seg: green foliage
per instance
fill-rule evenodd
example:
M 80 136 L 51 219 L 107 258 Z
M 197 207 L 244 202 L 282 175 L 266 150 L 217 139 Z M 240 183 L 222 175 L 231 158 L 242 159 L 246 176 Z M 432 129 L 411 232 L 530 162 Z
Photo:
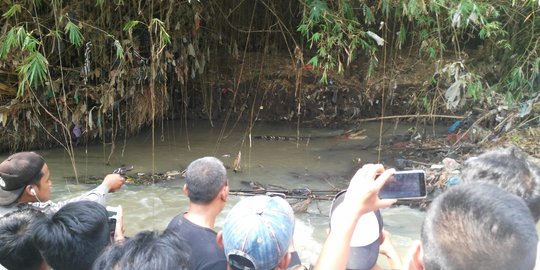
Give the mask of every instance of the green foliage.
M 480 59 L 476 61 L 492 61 L 478 65 L 491 65 L 501 67 L 497 75 L 502 79 L 491 86 L 505 94 L 509 103 L 528 95 L 540 91 L 540 54 L 540 15 L 537 0 L 511 1 L 467 0 L 396 0 L 379 0 L 376 4 L 371 1 L 333 0 L 306 0 L 302 20 L 296 29 L 306 38 L 309 45 L 316 48 L 316 55 L 311 58 L 310 63 L 322 71 L 321 81 L 325 82 L 330 71 L 342 72 L 345 67 L 361 55 L 367 57 L 367 66 L 366 77 L 376 74 L 382 47 L 377 45 L 376 38 L 371 33 L 387 38 L 383 46 L 393 46 L 395 54 L 406 48 L 430 61 L 435 61 L 448 55 L 451 51 L 459 58 L 470 41 L 481 42 L 484 48 L 488 48 L 493 56 L 488 59 Z M 473 102 L 478 101 L 487 93 L 482 74 L 478 74 L 472 69 L 466 68 L 470 78 L 466 82 L 466 92 Z
M 7 18 L 11 17 L 21 12 L 22 6 L 19 4 L 15 4 L 11 6 L 10 9 L 3 14 L 2 17 Z
M 152 18 L 150 26 L 155 26 L 156 28 L 156 29 L 159 33 L 160 40 L 165 44 L 169 44 L 171 43 L 170 36 L 165 29 L 163 21 L 160 20 L 156 18 Z
M 0 41 L 0 59 L 6 60 L 8 55 L 14 50 L 18 50 L 26 53 L 24 55 L 23 63 L 18 69 L 20 81 L 17 96 L 22 96 L 26 87 L 30 86 L 35 88 L 43 84 L 46 80 L 48 71 L 47 68 L 48 63 L 46 58 L 38 51 L 39 41 L 35 38 L 22 27 L 12 27 Z
M 473 76 L 467 83 L 467 95 L 473 99 L 473 101 L 478 101 L 485 90 L 484 90 L 483 86 L 482 79 L 477 76 Z
M 123 48 L 118 40 L 114 40 L 113 46 L 114 44 L 117 59 L 124 59 L 124 52 Z
M 81 47 L 83 43 L 84 39 L 84 38 L 81 33 L 79 27 L 70 21 L 66 24 L 65 29 L 65 33 L 68 35 L 70 42 L 78 47 Z
M 45 57 L 40 53 L 35 51 L 31 53 L 26 57 L 23 65 L 19 69 L 19 76 L 23 79 L 19 84 L 17 95 L 21 97 L 24 93 L 24 90 L 27 85 L 37 88 L 39 85 L 43 85 L 46 79 L 47 75 L 47 67 L 48 63 Z
M 105 2 L 105 0 L 96 0 L 96 6 L 101 7 L 99 8 L 103 8 L 103 6 Z
M 332 70 L 342 73 L 346 67 L 357 57 L 359 49 L 366 54 L 372 54 L 373 49 L 376 45 L 376 40 L 366 34 L 368 30 L 358 21 L 355 7 L 351 1 L 344 0 L 340 0 L 337 9 L 331 9 L 329 4 L 325 1 L 319 0 L 306 1 L 306 6 L 301 23 L 298 25 L 297 30 L 306 37 L 311 47 L 317 47 L 317 56 L 310 59 L 310 64 L 314 65 L 322 71 L 321 81 L 326 83 L 328 76 L 328 72 Z M 370 6 L 363 4 L 361 8 L 364 23 L 372 25 L 375 21 L 375 16 Z M 376 58 L 370 58 L 370 66 L 374 68 L 376 65 Z
M 140 21 L 132 20 L 131 20 L 127 22 L 126 23 L 123 28 L 124 31 L 128 31 L 128 32 L 133 30 L 133 28 L 141 23 Z

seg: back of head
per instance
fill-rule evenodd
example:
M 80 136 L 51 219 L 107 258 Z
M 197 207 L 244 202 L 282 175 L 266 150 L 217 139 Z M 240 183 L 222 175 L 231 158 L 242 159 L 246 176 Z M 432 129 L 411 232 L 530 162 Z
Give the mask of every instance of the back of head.
M 524 199 L 532 214 L 536 222 L 540 219 L 540 168 L 527 160 L 527 155 L 514 146 L 508 148 L 493 150 L 485 153 L 477 157 L 470 158 L 465 162 L 461 172 L 461 179 L 463 183 L 480 182 L 487 182 L 496 185 L 506 191 L 514 194 Z
M 36 220 L 45 218 L 44 214 L 37 210 L 28 208 L 11 212 L 0 218 L 0 264 L 8 269 L 17 269 L 22 270 L 39 269 L 43 262 L 43 259 L 37 248 L 34 245 L 32 237 L 32 223 Z
M 278 197 L 260 196 L 254 196 L 243 199 L 232 208 L 227 217 L 223 226 L 223 242 L 225 255 L 230 266 L 233 270 L 238 269 L 258 269 L 265 270 L 274 269 L 280 262 L 286 254 L 293 237 L 294 227 L 294 214 L 290 205 L 283 199 Z
M 445 269 L 449 270 L 468 269 L 514 269 L 519 270 L 534 269 L 538 239 L 533 219 L 523 200 L 493 185 L 485 183 L 476 183 L 474 184 L 464 184 L 451 188 L 439 196 L 433 201 L 428 210 L 422 227 L 421 238 L 424 251 L 424 259 L 425 269 Z
M 227 185 L 226 170 L 221 161 L 214 157 L 204 157 L 196 160 L 191 163 L 186 170 L 186 184 L 190 201 L 199 204 L 208 204 L 215 198 L 223 186 Z
M 90 269 L 94 261 L 106 246 L 109 242 L 109 235 L 108 217 L 106 208 L 98 203 L 90 201 L 80 201 L 67 204 L 51 217 L 36 224 L 34 231 L 34 241 L 43 256 L 50 266 L 56 270 L 81 269 L 81 270 Z
M 139 233 L 125 242 L 124 244 L 112 246 L 105 251 L 96 261 L 93 267 L 96 270 L 136 270 L 140 269 L 151 270 L 187 270 L 189 267 L 189 259 L 191 251 L 188 243 L 184 241 L 178 233 L 172 230 L 168 230 L 161 234 L 149 231 L 144 231 Z

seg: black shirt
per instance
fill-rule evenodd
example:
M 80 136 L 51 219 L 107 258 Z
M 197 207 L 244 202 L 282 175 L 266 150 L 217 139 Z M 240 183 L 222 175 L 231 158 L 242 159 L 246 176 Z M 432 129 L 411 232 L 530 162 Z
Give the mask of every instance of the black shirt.
M 217 234 L 215 231 L 195 224 L 185 218 L 183 213 L 173 218 L 173 220 L 168 225 L 167 230 L 173 230 L 180 233 L 180 234 L 189 244 L 192 250 L 190 261 L 190 270 L 227 270 L 227 261 L 224 252 L 217 244 L 216 238 Z

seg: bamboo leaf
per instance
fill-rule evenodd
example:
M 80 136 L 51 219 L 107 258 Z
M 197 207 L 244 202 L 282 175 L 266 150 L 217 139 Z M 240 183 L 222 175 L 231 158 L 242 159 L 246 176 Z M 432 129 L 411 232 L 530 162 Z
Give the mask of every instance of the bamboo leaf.
M 129 21 L 124 25 L 123 30 L 126 31 L 132 31 L 132 29 L 136 26 L 141 23 L 140 21 L 132 20 Z
M 2 17 L 7 18 L 9 18 L 21 12 L 22 6 L 19 4 L 15 4 L 11 6 L 10 9 L 3 14 Z
M 70 42 L 78 47 L 81 47 L 83 43 L 84 38 L 81 33 L 79 27 L 70 21 L 66 24 L 65 29 L 65 33 L 68 35 Z
M 100 6 L 98 7 L 103 8 L 104 2 L 106 1 L 102 0 L 96 0 L 96 6 Z
M 165 44 L 171 44 L 170 36 L 165 30 L 163 27 L 160 27 L 160 34 L 161 38 Z
M 18 90 L 18 96 L 23 96 L 24 92 L 25 83 L 35 88 L 39 85 L 43 85 L 46 79 L 47 73 L 47 67 L 48 63 L 45 57 L 41 53 L 37 52 L 32 52 L 29 56 L 25 58 L 23 65 L 19 69 L 19 75 L 22 79 Z
M 316 56 L 312 57 L 309 61 L 308 64 L 310 64 L 315 67 L 318 66 L 319 62 L 318 60 L 318 56 Z
M 6 59 L 7 55 L 11 50 L 12 47 L 15 46 L 17 41 L 15 32 L 15 28 L 12 28 L 3 38 L 0 44 L 0 59 Z
M 124 52 L 123 48 L 118 40 L 114 40 L 114 44 L 113 44 L 115 48 L 116 54 L 117 59 L 124 59 Z
M 156 25 L 156 24 L 162 27 L 163 27 L 164 23 L 160 20 L 157 18 L 153 18 L 151 21 L 150 27 L 151 26 Z
M 309 6 L 309 15 L 310 13 L 309 19 L 313 21 L 317 22 L 322 19 L 322 16 L 328 9 L 327 3 L 320 0 L 314 0 Z

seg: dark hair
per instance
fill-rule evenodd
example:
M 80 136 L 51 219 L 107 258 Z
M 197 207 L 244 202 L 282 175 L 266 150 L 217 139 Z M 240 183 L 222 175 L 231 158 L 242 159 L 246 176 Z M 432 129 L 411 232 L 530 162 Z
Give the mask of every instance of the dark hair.
M 37 177 L 35 179 L 31 180 L 29 184 L 34 184 L 38 187 L 41 187 L 41 182 L 40 182 L 42 177 L 44 176 L 43 171 L 40 171 L 37 175 Z
M 461 172 L 461 178 L 463 183 L 478 182 L 486 182 L 491 183 L 499 187 L 524 199 L 532 214 L 536 223 L 540 218 L 540 168 L 527 160 L 527 155 L 514 146 L 508 148 L 498 149 L 487 152 L 477 157 L 470 158 L 465 162 Z
M 29 208 L 25 208 L 7 214 L 0 218 L 0 264 L 8 269 L 16 269 L 25 270 L 38 269 L 43 262 L 43 259 L 37 248 L 34 245 L 32 237 L 32 222 L 39 219 L 45 218 L 45 215 L 41 212 L 37 210 Z
M 227 184 L 226 170 L 221 161 L 214 157 L 204 157 L 196 160 L 191 163 L 186 170 L 186 184 L 190 201 L 194 203 L 207 204 L 215 198 L 223 186 Z
M 82 270 L 91 269 L 93 262 L 99 255 L 109 242 L 109 234 L 108 217 L 106 208 L 100 204 L 92 201 L 80 201 L 67 204 L 51 217 L 35 224 L 34 235 L 34 241 L 43 256 L 50 266 L 56 270 L 61 270 L 78 269 Z
M 477 270 L 488 269 L 533 269 L 536 259 L 538 239 L 533 218 L 522 199 L 491 184 L 485 183 L 462 184 L 449 189 L 437 197 L 431 204 L 427 212 L 421 232 L 421 239 L 424 250 L 424 259 L 425 269 L 473 269 Z
M 146 231 L 141 232 L 129 239 L 123 244 L 111 246 L 105 250 L 103 254 L 97 259 L 93 267 L 94 270 L 136 270 L 140 269 L 151 270 L 187 270 L 189 267 L 189 260 L 191 253 L 188 243 L 176 232 L 172 230 L 167 230 L 160 235 L 158 232 Z

